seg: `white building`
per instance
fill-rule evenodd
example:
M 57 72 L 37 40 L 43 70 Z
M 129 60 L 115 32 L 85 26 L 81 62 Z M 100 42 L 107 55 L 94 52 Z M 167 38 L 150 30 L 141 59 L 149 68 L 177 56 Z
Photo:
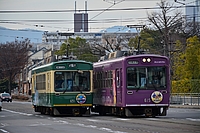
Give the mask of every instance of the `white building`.
M 200 0 L 196 0 L 196 3 L 192 5 L 186 5 L 186 9 L 185 7 L 186 11 L 185 9 L 186 21 L 189 22 L 200 22 Z

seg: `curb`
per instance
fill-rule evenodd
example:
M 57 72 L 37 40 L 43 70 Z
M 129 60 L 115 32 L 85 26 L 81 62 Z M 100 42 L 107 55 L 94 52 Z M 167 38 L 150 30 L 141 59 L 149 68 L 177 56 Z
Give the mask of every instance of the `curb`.
M 197 105 L 170 105 L 169 108 L 179 108 L 192 109 L 200 109 L 200 104 L 199 106 Z

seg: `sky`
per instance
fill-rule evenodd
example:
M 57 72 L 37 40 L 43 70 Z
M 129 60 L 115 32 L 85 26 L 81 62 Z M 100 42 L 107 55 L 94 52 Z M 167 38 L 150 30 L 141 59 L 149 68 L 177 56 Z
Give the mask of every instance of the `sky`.
M 151 13 L 153 11 L 159 11 L 154 7 L 157 7 L 157 3 L 160 3 L 160 0 L 5 0 L 0 0 L 0 26 L 12 29 L 33 29 L 46 31 L 57 32 L 55 31 L 64 32 L 73 32 L 73 22 L 75 10 L 75 1 L 76 1 L 76 5 L 77 13 L 83 13 L 85 9 L 85 1 L 87 1 L 87 10 L 89 22 L 89 32 L 97 32 L 101 30 L 105 29 L 109 27 L 116 26 L 136 25 L 140 24 L 144 25 L 148 24 L 147 21 L 147 13 Z M 178 0 L 180 3 L 174 3 L 174 5 L 179 6 L 183 6 L 181 3 L 190 3 L 196 0 Z M 172 3 L 175 1 L 173 0 L 166 0 Z M 109 11 L 105 9 L 114 9 Z M 3 12 L 5 11 L 14 11 L 12 12 Z M 147 8 L 153 8 L 155 9 L 145 9 Z M 126 10 L 131 8 L 133 10 Z M 16 12 L 21 11 L 23 12 Z

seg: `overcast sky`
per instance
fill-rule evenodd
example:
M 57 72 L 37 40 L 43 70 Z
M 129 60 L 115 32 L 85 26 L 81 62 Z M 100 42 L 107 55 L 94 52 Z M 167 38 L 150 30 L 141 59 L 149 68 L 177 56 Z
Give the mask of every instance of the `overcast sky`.
M 42 30 L 51 31 L 62 31 L 73 32 L 73 24 L 75 5 L 75 1 L 76 1 L 76 7 L 78 14 L 80 10 L 85 10 L 85 2 L 86 0 L 0 0 L 0 26 L 13 29 L 17 29 L 26 28 Z M 89 27 L 89 32 L 94 32 L 114 26 L 122 26 L 140 24 L 147 24 L 147 12 L 157 11 L 157 9 L 152 10 L 143 8 L 153 8 L 158 7 L 156 3 L 160 3 L 160 0 L 87 0 L 87 6 L 88 11 Z M 18 12 L 4 13 L 5 9 L 7 11 L 39 11 L 37 12 Z M 190 3 L 196 0 L 177 0 L 185 3 Z M 110 9 L 118 9 L 111 11 L 102 11 L 109 8 Z M 182 6 L 182 4 L 174 3 L 175 6 Z M 59 11 L 57 12 L 41 12 L 43 11 Z M 173 2 L 175 0 L 168 0 L 169 2 Z M 133 10 L 125 10 L 131 8 Z M 38 24 L 38 27 L 34 26 Z M 111 21 L 113 19 L 116 21 Z M 183 8 L 181 8 L 183 11 L 184 12 Z

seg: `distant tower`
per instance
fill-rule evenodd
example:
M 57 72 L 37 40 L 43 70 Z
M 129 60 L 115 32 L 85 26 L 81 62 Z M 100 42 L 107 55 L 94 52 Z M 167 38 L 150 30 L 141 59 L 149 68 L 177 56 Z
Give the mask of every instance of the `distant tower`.
M 88 21 L 87 6 L 87 1 L 85 1 L 85 13 L 76 13 L 76 0 L 75 2 L 75 6 L 74 21 L 74 32 L 88 32 Z

